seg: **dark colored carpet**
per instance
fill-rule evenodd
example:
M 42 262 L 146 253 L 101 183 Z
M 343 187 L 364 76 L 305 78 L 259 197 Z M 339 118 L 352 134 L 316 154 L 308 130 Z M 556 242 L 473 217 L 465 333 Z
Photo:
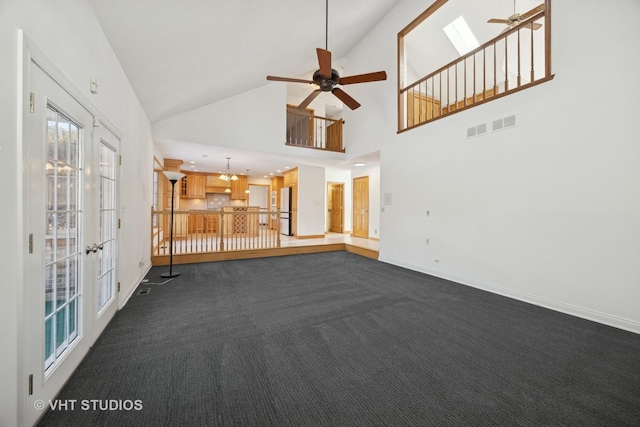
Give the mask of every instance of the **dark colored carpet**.
M 46 426 L 586 426 L 640 426 L 640 336 L 345 252 L 327 253 L 176 266 L 182 275 L 165 285 L 143 284 L 139 287 L 152 289 L 145 295 L 136 294 L 116 316 L 61 393 L 59 399 L 93 400 L 141 401 L 142 410 L 99 410 L 49 411 L 39 425 Z M 167 267 L 154 267 L 147 278 L 156 283 Z

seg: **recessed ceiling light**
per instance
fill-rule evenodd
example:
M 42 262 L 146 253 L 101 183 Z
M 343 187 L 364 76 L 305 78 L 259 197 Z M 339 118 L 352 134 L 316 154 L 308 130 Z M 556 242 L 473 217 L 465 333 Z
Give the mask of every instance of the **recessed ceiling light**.
M 289 166 L 285 166 L 285 169 L 290 169 L 290 167 Z
M 190 165 L 191 168 L 195 168 L 195 166 L 194 165 Z
M 282 171 L 281 170 L 277 170 L 277 173 L 281 173 Z
M 270 173 L 269 175 L 274 175 L 274 173 Z
M 365 166 L 367 164 L 364 162 L 356 162 L 352 164 L 357 167 L 361 166 Z
M 194 164 L 197 162 L 194 161 L 190 161 L 190 164 Z

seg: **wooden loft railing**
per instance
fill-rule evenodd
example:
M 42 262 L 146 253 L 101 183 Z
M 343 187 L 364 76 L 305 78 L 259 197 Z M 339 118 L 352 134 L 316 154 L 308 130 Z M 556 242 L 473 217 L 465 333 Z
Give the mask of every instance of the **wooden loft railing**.
M 281 244 L 280 235 L 280 211 L 259 210 L 255 208 L 234 207 L 217 210 L 194 210 L 186 211 L 180 210 L 174 212 L 173 255 L 196 254 L 230 251 L 279 248 Z M 157 261 L 170 254 L 170 211 L 152 211 L 152 224 L 156 224 L 152 230 L 152 261 Z
M 340 152 L 344 152 L 343 139 L 343 129 L 344 121 L 341 119 L 333 119 L 314 115 L 308 112 L 294 108 L 287 108 L 287 120 L 286 145 Z
M 545 9 L 514 26 L 481 46 L 409 85 L 399 90 L 399 132 L 410 129 L 443 117 L 524 89 L 553 78 L 550 66 L 550 35 L 549 24 L 545 17 Z M 534 25 L 543 24 L 540 29 L 534 31 Z

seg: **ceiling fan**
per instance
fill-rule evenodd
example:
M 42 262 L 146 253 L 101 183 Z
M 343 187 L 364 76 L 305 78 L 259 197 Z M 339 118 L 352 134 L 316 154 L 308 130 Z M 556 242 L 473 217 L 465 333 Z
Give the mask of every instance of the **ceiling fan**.
M 518 25 L 523 21 L 537 14 L 545 9 L 544 3 L 522 14 L 516 12 L 516 0 L 514 0 L 514 13 L 506 19 L 490 19 L 486 22 L 491 23 L 495 23 L 506 24 L 507 28 L 503 32 L 513 28 Z M 542 24 L 536 23 L 532 23 L 528 25 L 528 27 L 532 26 L 533 29 L 536 30 L 542 27 Z
M 326 32 L 325 49 L 320 48 L 316 48 L 319 66 L 319 70 L 315 71 L 311 80 L 271 76 L 266 76 L 267 80 L 274 81 L 315 84 L 320 88 L 315 90 L 295 108 L 303 110 L 322 92 L 331 92 L 353 111 L 362 105 L 337 86 L 335 85 L 345 85 L 386 80 L 387 76 L 385 71 L 381 71 L 344 77 L 340 77 L 337 71 L 331 67 L 331 53 L 328 49 L 328 0 L 326 0 Z

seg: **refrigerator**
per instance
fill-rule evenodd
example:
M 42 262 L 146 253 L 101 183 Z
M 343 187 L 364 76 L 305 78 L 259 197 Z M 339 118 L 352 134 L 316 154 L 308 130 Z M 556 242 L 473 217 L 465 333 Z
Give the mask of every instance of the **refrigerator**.
M 280 207 L 281 211 L 280 224 L 281 234 L 289 236 L 293 236 L 291 224 L 292 218 L 291 199 L 292 187 L 285 187 L 280 189 Z

